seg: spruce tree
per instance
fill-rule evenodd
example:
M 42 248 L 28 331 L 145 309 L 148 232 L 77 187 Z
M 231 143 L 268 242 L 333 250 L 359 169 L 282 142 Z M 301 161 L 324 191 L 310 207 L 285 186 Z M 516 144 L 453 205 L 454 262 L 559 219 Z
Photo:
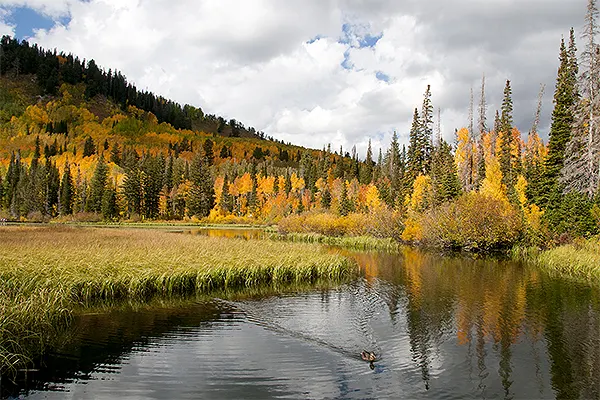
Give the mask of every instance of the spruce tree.
M 433 149 L 432 145 L 433 129 L 433 113 L 434 109 L 431 100 L 431 96 L 430 85 L 427 85 L 427 88 L 425 92 L 421 113 L 420 128 L 420 144 L 423 149 L 424 157 L 424 162 L 421 173 L 425 175 L 425 174 L 429 173 Z
M 563 39 L 561 40 L 559 57 L 560 63 L 558 70 L 555 93 L 554 94 L 554 108 L 552 114 L 552 120 L 549 135 L 548 153 L 544 160 L 544 166 L 538 198 L 538 205 L 544 208 L 553 205 L 549 203 L 550 195 L 553 191 L 563 192 L 559 185 L 558 179 L 563 166 L 566 146 L 571 137 L 571 132 L 574 119 L 573 110 L 576 99 L 574 96 L 575 92 L 575 82 L 572 78 L 572 65 Z
M 507 188 L 512 188 L 514 178 L 512 164 L 513 166 L 511 149 L 512 145 L 512 129 L 513 123 L 512 114 L 513 110 L 512 97 L 511 98 L 512 92 L 510 84 L 510 80 L 507 80 L 505 86 L 501 112 L 499 139 L 501 143 L 500 151 L 498 157 L 503 177 L 503 182 Z
M 70 171 L 70 166 L 68 160 L 65 165 L 63 174 L 60 186 L 60 190 L 59 213 L 62 215 L 67 215 L 72 214 L 73 210 L 72 205 L 73 202 L 74 188 L 73 180 Z
M 411 129 L 409 135 L 409 145 L 407 155 L 407 168 L 404 186 L 407 187 L 412 187 L 413 183 L 417 176 L 423 173 L 425 169 L 426 149 L 422 146 L 420 118 L 419 117 L 418 111 L 415 107 Z
M 83 157 L 91 156 L 92 155 L 96 153 L 96 148 L 92 139 L 89 135 L 87 137 L 84 143 Z
M 105 190 L 103 195 L 102 202 L 101 212 L 104 219 L 108 221 L 114 220 L 118 217 L 119 213 L 117 199 L 117 193 L 115 188 L 110 184 Z
M 100 213 L 102 206 L 102 200 L 107 182 L 109 169 L 107 165 L 104 160 L 103 156 L 101 155 L 98 161 L 91 181 L 90 188 L 90 195 L 88 203 L 88 211 Z
M 188 207 L 190 214 L 200 217 L 207 217 L 214 204 L 214 182 L 212 179 L 206 160 L 199 152 L 194 158 L 190 167 L 190 179 L 192 184 L 188 198 Z

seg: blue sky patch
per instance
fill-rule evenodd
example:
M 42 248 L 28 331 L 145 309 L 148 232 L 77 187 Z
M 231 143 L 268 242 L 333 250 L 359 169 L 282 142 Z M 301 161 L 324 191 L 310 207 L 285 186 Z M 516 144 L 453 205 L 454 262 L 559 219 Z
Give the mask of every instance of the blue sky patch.
M 70 21 L 70 17 L 60 17 L 57 21 L 32 9 L 27 7 L 16 7 L 14 8 L 5 8 L 9 13 L 5 19 L 8 23 L 15 26 L 15 33 L 17 38 L 21 40 L 34 35 L 34 30 L 41 29 L 50 29 L 58 22 L 67 25 Z
M 376 71 L 376 77 L 378 80 L 385 81 L 383 82 L 389 83 L 390 79 L 390 77 L 386 74 L 380 71 Z
M 350 60 L 350 55 L 349 51 L 345 51 L 344 54 L 344 59 L 340 65 L 345 69 L 349 70 L 353 68 L 353 64 Z
M 357 34 L 355 30 L 356 26 L 345 22 L 342 26 L 342 31 L 343 35 L 340 37 L 339 42 L 345 44 L 352 44 L 354 39 L 358 40 L 358 47 L 361 48 L 370 47 L 374 47 L 381 38 L 382 38 L 383 34 L 373 35 L 369 33 L 365 34 L 366 35 Z M 363 31 L 360 28 L 359 31 Z

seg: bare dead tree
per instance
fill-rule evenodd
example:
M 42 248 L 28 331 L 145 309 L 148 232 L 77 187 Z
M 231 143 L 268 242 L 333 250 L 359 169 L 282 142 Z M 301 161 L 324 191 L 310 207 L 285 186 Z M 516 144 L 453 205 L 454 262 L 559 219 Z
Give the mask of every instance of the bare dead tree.
M 575 118 L 571 139 L 565 148 L 565 158 L 560 180 L 564 185 L 565 192 L 580 192 L 591 198 L 598 188 L 600 172 L 600 153 L 599 149 L 600 135 L 599 131 L 600 121 L 598 121 L 600 114 L 600 48 L 595 39 L 599 32 L 599 27 L 597 20 L 599 15 L 596 0 L 588 0 L 588 4 L 585 19 L 585 27 L 581 37 L 585 40 L 585 49 L 582 54 L 581 73 L 579 77 L 579 87 L 583 97 L 576 105 L 574 114 Z
M 478 129 L 479 139 L 484 134 L 487 129 L 486 124 L 486 120 L 487 106 L 485 96 L 485 74 L 483 74 L 482 77 L 481 87 L 480 100 L 478 114 Z

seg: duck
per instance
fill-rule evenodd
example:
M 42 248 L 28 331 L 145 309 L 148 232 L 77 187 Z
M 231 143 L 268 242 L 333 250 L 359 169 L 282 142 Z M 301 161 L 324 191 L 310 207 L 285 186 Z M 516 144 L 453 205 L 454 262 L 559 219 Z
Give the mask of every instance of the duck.
M 364 350 L 361 353 L 361 358 L 365 361 L 367 361 L 371 363 L 375 361 L 376 360 L 376 356 L 375 353 L 371 352 L 366 352 L 368 351 Z

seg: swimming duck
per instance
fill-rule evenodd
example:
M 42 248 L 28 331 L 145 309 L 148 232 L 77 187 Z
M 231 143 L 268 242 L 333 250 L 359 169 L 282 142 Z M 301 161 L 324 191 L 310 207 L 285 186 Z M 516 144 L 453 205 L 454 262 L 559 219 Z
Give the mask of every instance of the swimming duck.
M 376 356 L 375 353 L 371 352 L 366 352 L 368 351 L 364 350 L 361 353 L 361 358 L 365 361 L 367 361 L 371 363 L 375 361 L 376 360 Z

